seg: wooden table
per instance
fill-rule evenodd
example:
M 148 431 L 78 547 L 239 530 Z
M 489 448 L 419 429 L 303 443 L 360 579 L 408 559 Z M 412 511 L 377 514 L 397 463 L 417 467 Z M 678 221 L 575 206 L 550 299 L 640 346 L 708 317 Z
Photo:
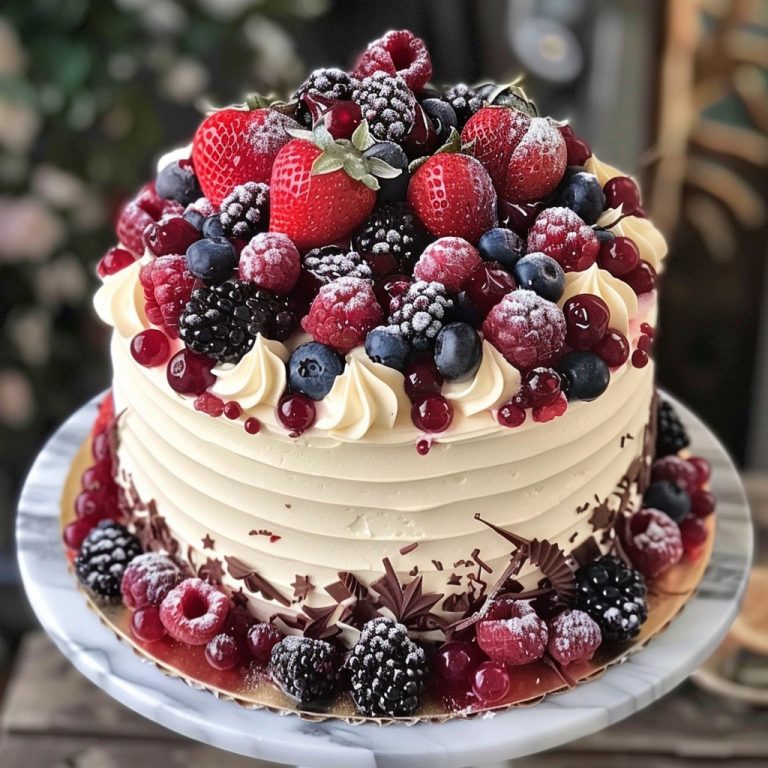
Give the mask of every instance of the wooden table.
M 0 768 L 247 768 L 278 768 L 276 764 L 254 761 L 200 745 L 158 726 L 125 709 L 81 676 L 42 633 L 29 634 L 22 646 L 8 689 L 0 723 Z M 515 761 L 515 766 L 557 768 L 614 768 L 620 759 L 622 768 L 657 768 L 716 765 L 737 768 L 768 767 L 768 711 L 721 699 L 686 683 L 651 707 L 617 725 L 554 751 Z M 761 540 L 759 550 L 768 560 L 768 477 L 758 476 L 745 478 Z

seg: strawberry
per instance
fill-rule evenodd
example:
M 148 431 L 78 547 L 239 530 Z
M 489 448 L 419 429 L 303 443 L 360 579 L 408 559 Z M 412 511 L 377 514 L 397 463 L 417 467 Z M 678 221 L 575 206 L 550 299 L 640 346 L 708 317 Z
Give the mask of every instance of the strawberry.
M 482 234 L 497 225 L 497 198 L 491 178 L 481 163 L 468 155 L 444 152 L 436 154 L 426 160 L 411 178 L 407 194 L 408 202 L 427 229 L 437 237 L 459 237 L 475 245 Z
M 241 107 L 232 107 L 216 111 L 206 117 L 196 131 L 193 143 L 192 162 L 203 193 L 216 208 L 235 186 L 248 182 L 269 183 L 272 167 L 277 153 L 292 139 L 286 129 L 299 129 L 299 124 L 290 117 L 270 108 L 249 109 Z

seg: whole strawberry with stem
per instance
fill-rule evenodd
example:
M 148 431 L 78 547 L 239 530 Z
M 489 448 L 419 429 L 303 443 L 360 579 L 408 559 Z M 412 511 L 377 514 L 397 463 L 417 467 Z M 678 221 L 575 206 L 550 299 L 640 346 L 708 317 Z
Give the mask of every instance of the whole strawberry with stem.
M 222 200 L 232 192 L 233 188 L 246 182 L 269 183 L 274 161 L 278 153 L 292 139 L 287 130 L 299 128 L 299 124 L 289 116 L 275 109 L 266 106 L 267 102 L 260 97 L 255 97 L 245 104 L 218 110 L 208 115 L 199 126 L 194 136 L 192 152 L 192 162 L 203 193 L 217 209 Z
M 402 172 L 376 157 L 367 157 L 362 153 L 374 143 L 369 134 L 367 122 L 363 121 L 353 133 L 351 140 L 334 138 L 323 125 L 318 125 L 313 132 L 293 131 L 295 138 L 282 148 L 274 162 L 270 184 L 271 205 L 270 216 L 270 231 L 286 234 L 301 252 L 335 242 L 347 237 L 366 220 L 374 208 L 379 184 L 377 177 L 394 178 Z

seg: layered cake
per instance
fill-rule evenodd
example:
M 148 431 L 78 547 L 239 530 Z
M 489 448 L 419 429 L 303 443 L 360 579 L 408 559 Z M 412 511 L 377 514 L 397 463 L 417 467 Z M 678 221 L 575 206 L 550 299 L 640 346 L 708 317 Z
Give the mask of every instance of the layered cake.
M 623 644 L 637 637 L 647 616 L 646 584 L 701 547 L 707 532 L 701 520 L 713 510 L 705 463 L 676 455 L 686 444 L 684 431 L 668 403 L 658 408 L 651 351 L 656 324 L 657 282 L 668 249 L 646 214 L 635 181 L 597 158 L 567 124 L 542 116 L 519 86 L 433 86 L 429 51 L 412 33 L 397 30 L 371 43 L 350 71 L 316 69 L 286 102 L 259 98 L 205 116 L 190 145 L 163 156 L 154 178 L 124 207 L 117 225 L 118 244 L 99 263 L 98 315 L 112 327 L 113 388 L 93 432 L 94 465 L 85 473 L 75 521 L 64 530 L 81 581 L 96 600 L 125 602 L 137 641 L 202 646 L 213 669 L 260 670 L 302 709 L 322 708 L 332 696 L 349 695 L 360 715 L 381 718 L 417 715 L 425 694 L 437 691 L 446 707 L 474 711 L 503 701 L 519 668 L 546 660 L 566 676 L 568 666 L 588 661 L 601 644 Z

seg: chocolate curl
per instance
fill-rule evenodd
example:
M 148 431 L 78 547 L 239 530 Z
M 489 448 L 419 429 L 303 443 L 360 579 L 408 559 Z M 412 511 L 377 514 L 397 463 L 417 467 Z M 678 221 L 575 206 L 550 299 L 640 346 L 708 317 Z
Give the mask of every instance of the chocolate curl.
M 552 669 L 568 688 L 571 689 L 575 688 L 578 683 L 575 679 L 571 677 L 561 665 L 547 652 L 546 652 L 542 658 L 542 662 Z

